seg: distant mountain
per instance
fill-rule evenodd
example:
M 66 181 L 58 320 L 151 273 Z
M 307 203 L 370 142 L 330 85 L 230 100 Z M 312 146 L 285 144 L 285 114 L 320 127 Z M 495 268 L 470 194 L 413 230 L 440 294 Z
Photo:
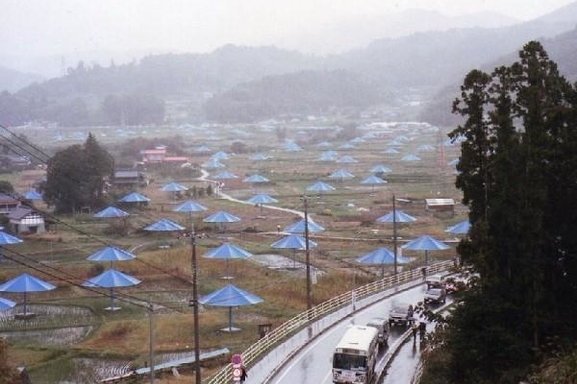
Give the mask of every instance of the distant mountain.
M 38 75 L 27 73 L 23 73 L 15 70 L 0 66 L 0 92 L 5 91 L 14 92 L 31 84 L 35 82 L 39 82 L 44 80 L 44 78 Z
M 289 35 L 283 40 L 279 41 L 279 46 L 292 48 L 300 51 L 318 54 L 337 54 L 367 46 L 376 39 L 405 37 L 419 32 L 440 31 L 462 28 L 498 28 L 518 24 L 519 20 L 493 12 L 484 12 L 458 16 L 450 16 L 434 11 L 419 9 L 410 9 L 405 11 L 384 15 L 376 15 L 352 18 L 345 20 L 336 20 L 331 24 L 324 24 L 311 28 L 303 30 L 300 35 Z

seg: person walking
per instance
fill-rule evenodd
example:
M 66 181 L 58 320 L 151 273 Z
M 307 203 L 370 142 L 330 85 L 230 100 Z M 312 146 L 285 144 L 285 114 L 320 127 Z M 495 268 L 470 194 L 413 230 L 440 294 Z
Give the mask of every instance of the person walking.
M 241 372 L 240 379 L 240 383 L 243 384 L 248 376 L 247 371 L 246 373 L 246 368 L 243 366 L 241 366 Z

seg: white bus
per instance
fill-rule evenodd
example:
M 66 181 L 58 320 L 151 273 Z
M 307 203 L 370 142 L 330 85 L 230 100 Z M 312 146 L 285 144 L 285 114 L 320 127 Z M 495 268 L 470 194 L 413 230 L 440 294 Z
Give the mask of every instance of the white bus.
M 333 365 L 333 383 L 368 384 L 372 382 L 375 373 L 374 370 L 378 352 L 378 331 L 376 328 L 367 326 L 353 325 L 348 328 L 337 345 L 335 349 L 332 361 Z

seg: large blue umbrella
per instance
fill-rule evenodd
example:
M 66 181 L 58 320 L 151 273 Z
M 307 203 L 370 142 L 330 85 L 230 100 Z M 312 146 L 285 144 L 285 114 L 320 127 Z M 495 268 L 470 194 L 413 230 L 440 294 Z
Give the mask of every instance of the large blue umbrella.
M 26 273 L 24 273 L 6 282 L 0 286 L 0 292 L 8 292 L 23 293 L 24 297 L 24 303 L 23 312 L 25 318 L 27 315 L 27 292 L 41 292 L 51 290 L 57 288 L 51 284 Z
M 289 233 L 305 233 L 305 221 L 306 220 L 302 219 L 298 221 L 286 227 L 285 227 L 283 231 Z M 323 227 L 317 224 L 310 219 L 309 219 L 307 225 L 308 223 L 308 232 L 314 233 L 316 232 L 320 232 L 325 231 Z
M 372 187 L 372 191 L 374 191 L 374 188 L 375 184 L 383 184 L 387 183 L 386 181 L 379 177 L 375 175 L 372 175 L 368 177 L 360 182 L 362 184 L 370 184 Z
M 93 214 L 93 217 L 98 218 L 120 218 L 129 216 L 129 213 L 122 210 L 113 206 L 109 206 L 109 207 L 103 209 Z
M 22 194 L 22 195 L 25 200 L 31 200 L 29 201 L 36 200 L 42 200 L 43 197 L 42 194 L 33 189 L 31 189 L 26 191 Z
M 104 308 L 107 310 L 114 311 L 121 309 L 114 306 L 114 288 L 133 286 L 139 284 L 141 281 L 129 275 L 123 273 L 114 269 L 109 269 L 101 274 L 84 282 L 82 286 L 97 288 L 110 288 L 110 307 Z
M 246 179 L 242 180 L 245 182 L 252 183 L 264 183 L 269 182 L 269 179 L 261 175 L 257 174 L 244 178 Z
M 322 192 L 335 190 L 335 187 L 327 183 L 320 181 L 318 181 L 306 187 L 306 191 L 311 191 Z
M 392 222 L 400 223 L 404 223 L 413 222 L 417 220 L 416 218 L 404 212 L 399 210 L 395 210 L 394 212 L 390 212 L 383 216 L 376 219 L 377 223 L 394 223 Z
M 302 250 L 306 249 L 306 239 L 298 234 L 293 233 L 278 240 L 271 245 L 272 248 L 279 249 L 291 249 L 293 253 L 293 268 L 296 264 L 296 250 Z M 317 243 L 310 240 L 308 242 L 309 249 L 317 246 Z
M 266 194 L 256 194 L 249 198 L 249 199 L 245 201 L 252 204 L 260 204 L 258 205 L 276 203 L 279 201 Z
M 346 170 L 344 169 L 340 169 L 334 172 L 329 175 L 329 178 L 334 179 L 338 179 L 342 181 L 345 179 L 352 178 L 354 178 L 354 175 Z
M 357 163 L 358 161 L 351 156 L 347 155 L 343 156 L 336 161 L 338 163 Z
M 223 171 L 214 176 L 213 179 L 218 180 L 225 180 L 238 178 L 238 176 L 228 171 Z
M 445 232 L 459 235 L 466 234 L 469 232 L 471 225 L 469 221 L 465 220 L 447 228 Z
M 118 200 L 119 202 L 130 203 L 139 203 L 146 202 L 150 201 L 150 199 L 143 195 L 136 192 L 132 192 L 124 196 Z
M 269 159 L 271 157 L 266 155 L 259 153 L 250 157 L 251 160 L 256 161 L 264 161 Z
M 226 223 L 230 223 L 237 222 L 241 220 L 240 218 L 224 211 L 219 211 L 203 219 L 203 222 L 218 223 L 220 230 L 224 233 L 226 227 Z
M 176 212 L 187 213 L 199 212 L 207 210 L 207 208 L 193 201 L 189 200 L 184 202 L 180 204 L 175 208 L 172 210 Z
M 220 152 L 217 152 L 211 156 L 211 159 L 218 160 L 226 160 L 230 158 L 230 155 L 227 153 L 223 151 L 218 151 Z
M 163 232 L 180 231 L 185 229 L 186 228 L 168 219 L 161 219 L 156 222 L 145 227 L 144 230 L 149 231 L 151 231 L 155 232 L 156 231 Z
M 10 300 L 3 298 L 0 297 L 0 311 L 8 309 L 13 307 L 17 304 L 16 303 Z
M 134 259 L 135 257 L 132 253 L 110 245 L 88 256 L 87 260 L 94 261 L 110 261 L 111 265 L 115 261 L 122 261 Z
M 410 162 L 420 161 L 421 159 L 421 158 L 413 154 L 409 154 L 401 158 L 401 161 Z
M 199 303 L 204 305 L 224 307 L 228 307 L 229 311 L 228 320 L 228 327 L 223 330 L 231 332 L 239 329 L 232 327 L 232 307 L 251 305 L 257 304 L 263 301 L 260 297 L 240 289 L 231 284 L 229 284 L 222 288 L 199 298 Z
M 364 264 L 377 264 L 382 266 L 381 271 L 381 275 L 384 276 L 384 264 L 395 264 L 395 254 L 386 248 L 380 247 L 356 259 L 357 262 Z M 403 264 L 408 263 L 410 260 L 407 258 L 398 256 L 396 262 Z
M 172 182 L 165 185 L 161 188 L 162 191 L 167 192 L 177 192 L 184 191 L 188 190 L 188 188 L 180 184 L 175 182 Z
M 336 159 L 336 155 L 337 156 L 335 151 L 324 151 L 320 156 L 318 159 L 320 161 L 333 161 Z
M 445 250 L 451 248 L 448 245 L 427 235 L 424 235 L 410 241 L 406 244 L 401 247 L 401 248 L 409 250 L 425 250 L 425 265 L 428 265 L 428 251 L 439 250 Z
M 377 173 L 387 173 L 391 172 L 391 169 L 383 165 L 376 165 L 370 169 L 370 172 Z
M 244 259 L 252 256 L 251 253 L 233 244 L 226 242 L 218 247 L 211 249 L 204 254 L 204 258 L 221 259 L 226 259 L 226 268 L 224 278 L 230 278 L 230 275 L 228 274 L 229 268 L 229 259 Z
M 217 159 L 212 159 L 202 164 L 202 167 L 208 169 L 214 169 L 223 168 L 226 166 Z
M 0 231 L 0 246 L 20 243 L 23 241 L 22 240 L 3 231 Z

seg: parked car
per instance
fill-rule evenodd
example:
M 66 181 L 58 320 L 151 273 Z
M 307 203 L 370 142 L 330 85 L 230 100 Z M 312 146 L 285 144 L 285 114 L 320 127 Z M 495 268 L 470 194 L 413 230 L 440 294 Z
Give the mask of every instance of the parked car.
M 424 301 L 425 303 L 436 304 L 445 303 L 446 301 L 446 292 L 444 288 L 438 288 L 434 287 L 436 288 L 430 288 L 425 292 Z
M 436 288 L 440 288 L 444 287 L 446 281 L 444 275 L 438 274 L 432 274 L 434 275 L 427 276 L 425 280 L 425 281 L 427 285 L 427 289 L 434 287 Z
M 413 316 L 413 309 L 412 305 L 405 303 L 398 303 L 393 305 L 393 306 L 389 312 L 389 325 L 392 326 L 399 325 L 404 326 L 408 326 Z
M 378 336 L 379 346 L 383 346 L 388 344 L 389 330 L 389 324 L 387 319 L 380 317 L 376 317 L 369 320 L 366 324 L 366 326 L 373 327 L 378 330 Z

